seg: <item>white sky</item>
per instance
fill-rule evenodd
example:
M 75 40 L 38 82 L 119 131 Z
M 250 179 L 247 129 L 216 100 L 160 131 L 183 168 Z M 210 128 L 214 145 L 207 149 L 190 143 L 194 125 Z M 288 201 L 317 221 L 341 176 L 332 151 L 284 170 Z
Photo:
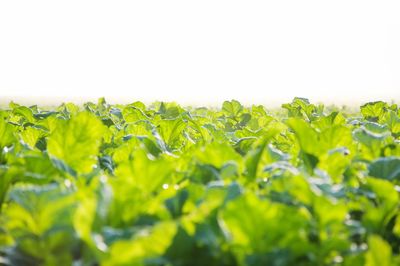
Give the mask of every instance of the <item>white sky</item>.
M 57 97 L 61 99 L 92 99 L 102 96 L 115 101 L 153 100 L 167 100 L 190 104 L 211 104 L 234 98 L 246 103 L 258 103 L 285 102 L 296 96 L 307 97 L 314 101 L 345 103 L 382 99 L 400 101 L 400 1 L 336 1 L 287 1 L 221 1 L 215 0 L 185 1 L 88 1 L 82 0 L 54 1 L 36 1 L 2 0 L 0 4 L 0 99 L 19 99 L 23 97 L 36 101 L 43 101 Z

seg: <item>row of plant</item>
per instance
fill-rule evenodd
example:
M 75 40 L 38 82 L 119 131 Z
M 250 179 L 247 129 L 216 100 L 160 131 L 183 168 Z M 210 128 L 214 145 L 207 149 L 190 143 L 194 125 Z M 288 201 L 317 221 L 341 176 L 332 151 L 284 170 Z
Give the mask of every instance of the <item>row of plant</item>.
M 79 106 L 69 103 L 47 109 L 36 106 L 27 107 L 13 103 L 0 111 L 0 264 L 9 265 L 303 265 L 366 265 L 373 266 L 400 265 L 400 216 L 399 212 L 400 148 L 400 110 L 397 105 L 380 102 L 367 103 L 357 112 L 311 104 L 307 99 L 296 98 L 281 109 L 268 112 L 263 106 L 245 107 L 235 100 L 224 102 L 221 109 L 203 108 L 185 108 L 173 103 L 157 103 L 147 106 L 140 102 L 124 105 L 106 103 L 105 99 Z

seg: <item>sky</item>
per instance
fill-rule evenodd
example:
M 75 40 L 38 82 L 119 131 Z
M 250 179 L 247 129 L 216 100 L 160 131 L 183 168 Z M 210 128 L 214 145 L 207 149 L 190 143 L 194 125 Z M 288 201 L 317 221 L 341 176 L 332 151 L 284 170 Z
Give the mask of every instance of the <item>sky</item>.
M 92 100 L 103 96 L 113 102 L 152 101 L 174 101 L 185 104 L 202 105 L 217 104 L 225 100 L 236 99 L 245 103 L 270 104 L 287 102 L 296 96 L 305 97 L 315 102 L 343 104 L 356 104 L 372 100 L 400 101 L 400 1 L 359 1 L 349 0 L 326 1 L 322 0 L 238 1 L 203 0 L 199 1 L 101 1 L 74 0 L 64 1 L 25 1 L 0 1 L 0 100 L 26 100 L 38 103 L 54 100 Z

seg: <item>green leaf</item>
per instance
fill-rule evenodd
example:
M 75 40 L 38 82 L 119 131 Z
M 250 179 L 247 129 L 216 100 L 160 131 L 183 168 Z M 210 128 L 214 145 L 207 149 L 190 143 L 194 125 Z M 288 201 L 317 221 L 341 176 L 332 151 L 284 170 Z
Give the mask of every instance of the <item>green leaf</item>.
M 194 152 L 196 157 L 201 163 L 215 166 L 217 168 L 221 168 L 226 162 L 232 161 L 241 162 L 241 158 L 239 154 L 229 145 L 225 143 L 220 143 L 215 142 L 206 145 Z
M 71 253 L 73 249 L 77 247 L 77 242 L 73 234 L 72 221 L 71 217 L 75 207 L 75 202 L 73 194 L 55 185 L 50 185 L 46 186 L 33 186 L 12 189 L 10 193 L 10 202 L 4 212 L 5 224 L 7 229 L 15 241 L 17 250 L 22 251 L 20 257 L 33 257 L 40 260 L 46 265 L 54 265 L 55 260 L 67 265 L 72 261 Z
M 13 126 L 5 121 L 1 114 L 0 117 L 0 150 L 4 149 L 3 148 L 11 145 L 15 139 L 14 134 Z
M 267 146 L 267 151 L 266 157 L 267 163 L 272 163 L 273 159 L 277 158 L 281 159 L 281 156 L 285 156 L 280 151 L 271 146 L 266 145 L 273 137 L 279 133 L 281 128 L 278 126 L 272 128 L 265 134 L 264 138 L 260 141 L 247 153 L 245 157 L 246 175 L 249 180 L 254 180 L 257 176 L 260 169 L 259 165 L 262 160 L 265 163 L 262 159 L 264 152 Z
M 229 117 L 236 118 L 239 116 L 243 109 L 243 106 L 238 101 L 234 100 L 230 101 L 224 101 L 223 105 L 222 106 L 222 111 Z
M 181 107 L 174 103 L 167 103 L 161 102 L 160 105 L 158 112 L 161 116 L 161 118 L 166 119 L 175 119 L 183 113 L 184 111 Z
M 307 212 L 300 211 L 290 207 L 280 204 L 258 199 L 255 195 L 248 193 L 227 203 L 226 207 L 220 212 L 219 219 L 220 225 L 225 229 L 228 240 L 235 246 L 239 247 L 247 254 L 253 252 L 257 253 L 262 252 L 266 252 L 281 248 L 290 249 L 294 252 L 299 252 L 307 246 L 306 236 L 301 234 L 301 230 L 307 228 L 308 218 Z M 296 227 L 295 231 L 291 230 Z
M 346 147 L 345 148 L 351 149 L 353 144 L 352 132 L 351 131 L 348 127 L 340 125 L 332 125 L 332 126 L 328 128 L 323 130 L 320 135 L 320 139 L 319 144 L 324 151 L 328 151 L 333 149 Z
M 186 124 L 182 119 L 179 118 L 172 120 L 161 120 L 158 125 L 157 128 L 162 138 L 167 145 L 169 149 L 172 149 L 177 148 L 182 145 L 183 145 L 182 138 L 183 140 L 183 132 L 186 127 Z
M 389 106 L 385 103 L 381 101 L 377 101 L 375 102 L 370 102 L 363 105 L 360 108 L 362 114 L 367 120 L 374 121 L 379 121 L 384 115 L 388 107 Z
M 121 163 L 116 169 L 115 172 L 116 177 L 122 181 L 132 185 L 139 188 L 147 193 L 151 193 L 156 190 L 161 188 L 166 181 L 171 172 L 171 164 L 166 160 L 162 158 L 149 158 L 146 153 L 141 150 L 139 150 L 133 153 L 133 159 L 129 161 Z
M 78 207 L 73 217 L 73 222 L 74 228 L 80 238 L 87 242 L 90 245 L 94 245 L 94 241 L 92 238 L 92 228 L 94 221 L 96 217 L 96 213 L 97 201 L 93 196 L 88 193 L 85 197 L 81 199 Z
M 38 184 L 46 184 L 50 182 L 55 180 L 59 173 L 52 163 L 50 159 L 47 154 L 43 154 L 37 150 L 35 151 L 28 151 L 22 154 L 13 161 L 9 169 L 8 174 L 13 176 L 14 182 L 21 181 L 25 183 Z
M 317 156 L 322 152 L 321 148 L 322 148 L 319 144 L 319 142 L 318 133 L 312 128 L 310 124 L 309 124 L 303 120 L 295 118 L 290 118 L 287 122 L 288 126 L 293 130 L 296 136 L 298 141 L 301 148 L 304 152 L 312 155 Z
M 312 121 L 316 119 L 318 116 L 317 111 L 317 107 L 309 102 L 309 100 L 305 98 L 295 97 L 292 102 L 293 103 L 283 104 L 282 107 L 288 110 L 288 116 L 291 117 L 298 118 L 302 118 L 308 121 Z
M 369 174 L 371 176 L 384 179 L 389 180 L 391 181 L 400 179 L 400 157 L 383 157 L 385 158 L 380 158 L 374 161 L 368 166 Z
M 387 132 L 381 133 L 375 133 L 363 127 L 359 127 L 361 128 L 358 128 L 353 131 L 353 135 L 354 139 L 364 146 L 363 152 L 359 154 L 367 159 L 374 159 L 380 155 L 380 150 L 383 145 L 387 142 L 390 136 L 390 133 L 386 131 Z
M 326 116 L 323 116 L 314 121 L 313 120 L 313 125 L 314 125 L 321 130 L 323 130 L 329 128 L 334 125 L 342 125 L 346 123 L 346 119 L 343 116 L 343 114 L 336 111 L 337 112 L 332 112 L 332 113 Z
M 62 161 L 74 170 L 80 173 L 87 173 L 92 171 L 97 162 L 97 156 L 104 129 L 102 123 L 94 116 L 87 112 L 82 112 L 67 121 L 60 120 L 56 128 L 48 139 L 48 143 L 47 145 L 49 154 L 54 157 Z
M 363 217 L 363 222 L 367 228 L 377 233 L 382 232 L 383 229 L 397 213 L 398 210 L 397 207 L 399 203 L 399 196 L 393 184 L 386 180 L 369 177 L 366 180 L 367 182 L 365 186 L 370 192 L 370 197 L 374 200 L 366 206 L 367 209 Z
M 366 266 L 392 266 L 392 251 L 390 245 L 380 237 L 376 235 L 373 235 L 368 238 L 368 251 L 366 254 Z
M 263 142 L 255 148 L 249 152 L 247 156 L 246 157 L 245 163 L 246 165 L 247 177 L 249 180 L 253 180 L 257 177 L 257 173 L 259 168 L 259 163 L 261 159 L 263 153 L 265 149 L 266 143 L 267 142 Z
M 144 262 L 151 259 L 154 260 L 158 258 L 161 259 L 163 254 L 171 244 L 177 230 L 176 224 L 172 222 L 161 222 L 151 228 L 147 228 L 140 231 L 131 239 L 127 240 L 120 240 L 113 243 L 103 264 L 104 265 L 116 266 L 121 265 L 148 265 Z
M 400 132 L 400 119 L 398 115 L 393 111 L 389 109 L 384 119 L 386 124 L 389 128 L 392 133 L 398 135 Z
M 44 131 L 33 127 L 24 128 L 26 129 L 19 134 L 21 134 L 21 138 L 30 148 L 34 149 L 39 139 L 45 135 Z
M 13 109 L 13 113 L 22 116 L 26 121 L 27 122 L 34 123 L 35 121 L 35 119 L 32 110 L 29 108 L 24 106 L 20 106 Z
M 126 106 L 122 111 L 123 118 L 126 120 L 124 121 L 128 123 L 135 122 L 141 120 L 147 120 L 148 118 L 142 110 L 136 107 L 132 106 Z

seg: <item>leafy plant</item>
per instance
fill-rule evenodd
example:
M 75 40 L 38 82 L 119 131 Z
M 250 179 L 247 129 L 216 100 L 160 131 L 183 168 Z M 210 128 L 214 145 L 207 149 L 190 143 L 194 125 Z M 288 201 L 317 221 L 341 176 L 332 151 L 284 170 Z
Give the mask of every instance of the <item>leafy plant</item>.
M 0 111 L 0 264 L 7 265 L 272 265 L 400 265 L 400 188 L 400 111 L 397 105 L 380 102 L 362 104 L 359 113 L 310 103 L 306 98 L 296 98 L 278 110 L 269 110 L 262 106 L 245 106 L 234 100 L 224 102 L 221 108 L 184 108 L 175 103 L 156 102 L 150 106 L 140 102 L 111 105 L 102 98 L 96 103 L 86 103 L 81 106 L 65 103 L 53 109 L 43 109 L 39 106 L 24 106 L 14 103 Z

